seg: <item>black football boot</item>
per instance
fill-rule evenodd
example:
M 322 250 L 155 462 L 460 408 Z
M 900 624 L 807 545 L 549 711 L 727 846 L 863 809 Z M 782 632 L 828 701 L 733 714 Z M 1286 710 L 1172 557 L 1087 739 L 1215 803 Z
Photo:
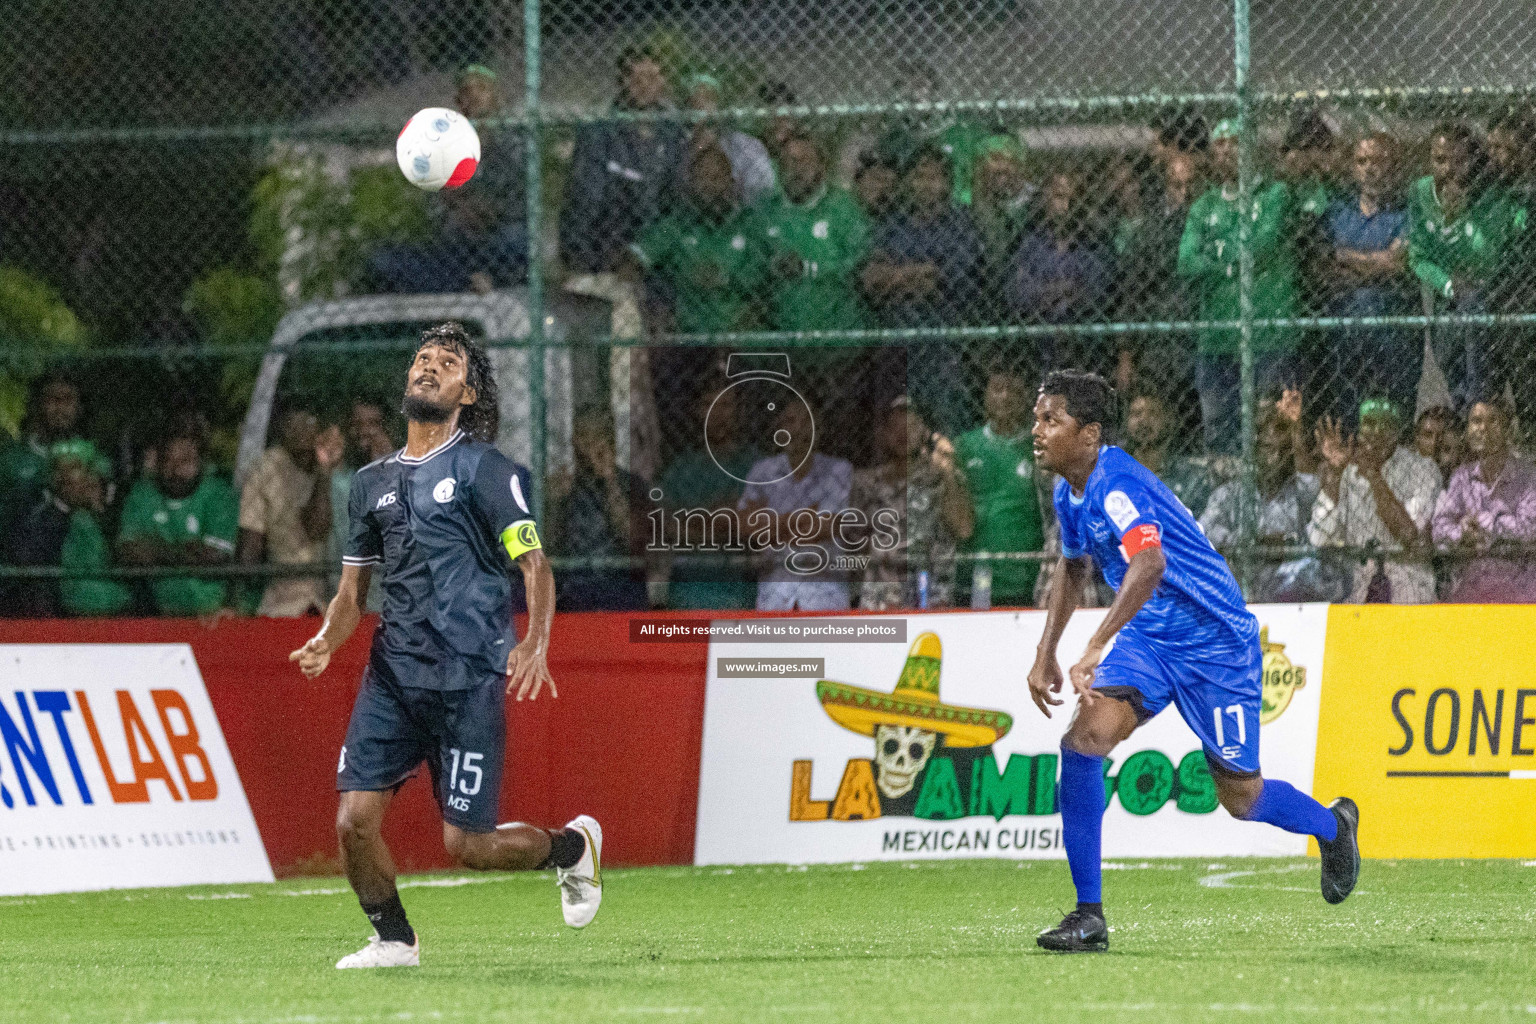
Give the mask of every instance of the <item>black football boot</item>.
M 1106 951 L 1108 947 L 1108 931 L 1105 918 L 1102 913 L 1081 909 L 1075 909 L 1067 915 L 1057 927 L 1039 933 L 1037 943 L 1041 948 L 1055 952 L 1069 953 Z
M 1339 904 L 1350 894 L 1357 882 L 1360 864 L 1360 857 L 1358 841 L 1359 810 L 1354 801 L 1346 797 L 1339 797 L 1328 806 L 1337 821 L 1337 835 L 1333 841 L 1318 840 L 1321 857 L 1321 889 L 1324 899 L 1331 904 Z

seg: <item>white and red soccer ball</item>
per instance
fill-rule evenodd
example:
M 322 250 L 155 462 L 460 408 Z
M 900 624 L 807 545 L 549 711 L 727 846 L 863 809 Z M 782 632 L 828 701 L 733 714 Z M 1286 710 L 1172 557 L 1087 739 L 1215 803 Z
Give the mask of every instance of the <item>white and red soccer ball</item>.
M 475 173 L 481 154 L 480 140 L 474 126 L 460 112 L 446 108 L 425 108 L 407 121 L 397 137 L 396 155 L 399 168 L 411 184 L 426 191 L 456 188 L 468 182 Z

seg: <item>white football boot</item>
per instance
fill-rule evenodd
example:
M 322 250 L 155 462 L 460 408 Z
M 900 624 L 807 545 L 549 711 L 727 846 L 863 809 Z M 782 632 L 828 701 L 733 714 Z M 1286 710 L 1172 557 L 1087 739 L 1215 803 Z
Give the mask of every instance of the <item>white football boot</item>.
M 399 941 L 383 941 L 375 934 L 369 938 L 367 946 L 357 952 L 344 957 L 336 963 L 336 968 L 341 969 L 419 966 L 420 941 L 419 936 L 414 944 L 408 945 Z
M 564 827 L 582 833 L 586 841 L 585 851 L 576 865 L 568 869 L 556 868 L 556 879 L 560 890 L 563 916 L 566 923 L 573 928 L 583 928 L 593 920 L 600 906 L 602 895 L 601 862 L 602 830 L 598 822 L 589 815 L 579 815 Z

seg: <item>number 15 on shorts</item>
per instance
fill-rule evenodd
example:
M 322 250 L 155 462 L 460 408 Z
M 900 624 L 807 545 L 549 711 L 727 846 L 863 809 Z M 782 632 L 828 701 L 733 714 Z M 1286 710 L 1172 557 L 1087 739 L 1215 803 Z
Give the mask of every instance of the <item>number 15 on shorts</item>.
M 449 805 L 460 811 L 469 811 L 470 801 L 466 798 L 476 796 L 480 791 L 483 779 L 483 770 L 479 764 L 483 757 L 482 753 L 451 748 L 449 752 L 451 756 L 451 762 L 447 801 Z

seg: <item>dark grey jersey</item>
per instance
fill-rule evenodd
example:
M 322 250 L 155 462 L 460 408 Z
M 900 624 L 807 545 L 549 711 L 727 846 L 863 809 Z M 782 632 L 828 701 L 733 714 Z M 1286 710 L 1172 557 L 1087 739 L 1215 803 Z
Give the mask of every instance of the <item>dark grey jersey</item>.
M 515 637 L 511 617 L 511 555 L 540 546 L 527 498 L 530 480 L 527 471 L 501 454 L 494 446 L 470 439 L 458 430 L 445 443 L 418 459 L 397 452 L 360 469 L 352 481 L 348 511 L 350 527 L 343 563 L 370 566 L 381 572 L 384 599 L 381 623 L 374 637 L 371 660 L 376 670 L 389 672 L 400 685 L 447 690 L 470 688 L 503 671 Z

